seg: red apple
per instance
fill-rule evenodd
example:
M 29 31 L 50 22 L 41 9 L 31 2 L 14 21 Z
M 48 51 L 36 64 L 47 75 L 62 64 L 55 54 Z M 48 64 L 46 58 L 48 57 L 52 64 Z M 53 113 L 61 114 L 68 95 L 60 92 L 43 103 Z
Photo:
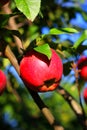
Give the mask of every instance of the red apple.
M 0 96 L 2 94 L 6 87 L 6 76 L 2 70 L 0 70 Z
M 82 56 L 78 61 L 78 68 L 80 69 L 85 66 L 87 66 L 87 57 L 86 56 Z
M 80 71 L 80 74 L 81 78 L 82 78 L 87 81 L 87 57 L 85 56 L 81 57 L 78 61 L 77 66 Z
M 84 90 L 83 95 L 85 103 L 87 104 L 87 86 Z
M 63 67 L 61 59 L 55 51 L 56 50 L 51 49 L 52 53 L 52 56 L 50 60 L 48 59 L 46 55 L 40 53 L 33 50 L 32 50 L 28 52 L 27 53 L 22 59 L 20 63 L 20 75 L 23 80 L 27 85 L 29 88 L 35 91 L 40 92 L 44 92 L 51 91 L 57 88 L 61 79 L 63 71 Z
M 80 75 L 86 82 L 87 80 L 87 66 L 85 66 L 81 69 L 80 74 Z

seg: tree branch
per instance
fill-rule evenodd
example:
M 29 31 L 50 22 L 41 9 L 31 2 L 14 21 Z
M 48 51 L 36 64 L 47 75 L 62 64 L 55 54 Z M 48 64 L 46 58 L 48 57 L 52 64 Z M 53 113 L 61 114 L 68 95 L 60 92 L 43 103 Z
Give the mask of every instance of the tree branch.
M 82 126 L 83 126 L 83 130 L 87 130 L 87 120 L 85 116 L 84 115 L 83 109 L 82 108 L 80 104 L 79 106 L 79 104 L 74 98 L 74 97 L 69 94 L 63 87 L 59 86 L 58 87 L 57 92 L 62 95 L 62 96 L 68 103 L 71 108 L 74 112 Z
M 9 23 L 9 29 L 15 30 L 19 30 L 18 29 L 17 25 L 15 21 L 15 17 L 11 17 L 9 20 L 8 25 Z M 23 48 L 23 46 L 21 40 L 16 36 L 14 36 L 15 43 L 18 49 L 18 51 L 21 55 L 23 53 L 21 49 L 19 48 Z M 6 5 L 2 7 L 2 9 L 4 12 L 4 13 L 8 14 L 12 14 L 12 12 L 9 6 L 10 6 L 8 2 Z

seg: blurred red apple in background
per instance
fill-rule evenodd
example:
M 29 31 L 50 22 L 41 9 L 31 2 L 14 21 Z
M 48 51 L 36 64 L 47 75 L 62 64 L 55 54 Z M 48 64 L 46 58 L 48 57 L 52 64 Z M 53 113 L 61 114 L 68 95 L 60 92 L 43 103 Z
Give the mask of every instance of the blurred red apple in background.
M 86 56 L 82 56 L 78 61 L 77 66 L 80 71 L 80 74 L 81 78 L 82 78 L 87 81 L 87 57 Z
M 87 66 L 84 66 L 81 70 L 80 74 L 83 79 L 87 81 Z
M 51 91 L 57 88 L 61 79 L 63 71 L 63 67 L 61 59 L 55 51 L 56 50 L 51 49 L 52 53 L 52 56 L 50 60 L 48 58 L 46 55 L 40 53 L 33 50 L 32 50 L 28 52 L 27 53 L 22 59 L 20 63 L 20 75 L 23 80 L 27 85 L 29 88 L 35 91 L 40 92 L 44 92 Z
M 2 94 L 6 87 L 6 76 L 2 70 L 0 70 L 0 96 Z

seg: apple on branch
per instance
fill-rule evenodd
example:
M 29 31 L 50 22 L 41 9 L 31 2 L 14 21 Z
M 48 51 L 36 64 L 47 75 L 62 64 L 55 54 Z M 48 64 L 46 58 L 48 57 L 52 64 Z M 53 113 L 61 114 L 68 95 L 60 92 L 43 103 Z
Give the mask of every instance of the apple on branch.
M 39 92 L 44 92 L 51 91 L 55 90 L 58 86 L 62 77 L 63 70 L 63 66 L 61 58 L 59 57 L 55 50 L 51 49 L 52 55 L 50 59 L 45 55 L 34 50 L 31 50 L 25 54 L 20 63 L 20 75 L 23 80 L 27 86 L 28 87 L 33 90 Z

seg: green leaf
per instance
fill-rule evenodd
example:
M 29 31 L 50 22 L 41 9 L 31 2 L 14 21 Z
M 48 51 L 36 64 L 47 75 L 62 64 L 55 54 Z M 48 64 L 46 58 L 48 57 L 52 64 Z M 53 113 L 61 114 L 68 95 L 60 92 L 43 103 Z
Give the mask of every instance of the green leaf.
M 63 51 L 62 51 L 66 58 L 68 58 L 72 56 L 72 54 L 67 50 L 68 51 L 65 50 Z
M 87 30 L 85 30 L 77 41 L 74 43 L 73 48 L 76 49 L 81 45 L 83 41 L 87 39 Z
M 41 0 L 15 0 L 16 5 L 19 10 L 26 16 L 29 20 L 34 21 L 35 18 L 38 14 L 40 10 L 40 8 Z
M 78 33 L 78 31 L 76 29 L 72 28 L 62 28 L 60 29 L 52 28 L 49 33 L 49 34 L 54 35 L 64 34 L 69 33 Z
M 78 31 L 76 29 L 72 28 L 62 28 L 61 30 L 68 33 L 78 33 Z
M 37 47 L 34 48 L 34 50 L 47 56 L 49 60 L 51 58 L 52 54 L 50 47 L 48 44 L 44 44 L 42 45 L 41 45 Z

